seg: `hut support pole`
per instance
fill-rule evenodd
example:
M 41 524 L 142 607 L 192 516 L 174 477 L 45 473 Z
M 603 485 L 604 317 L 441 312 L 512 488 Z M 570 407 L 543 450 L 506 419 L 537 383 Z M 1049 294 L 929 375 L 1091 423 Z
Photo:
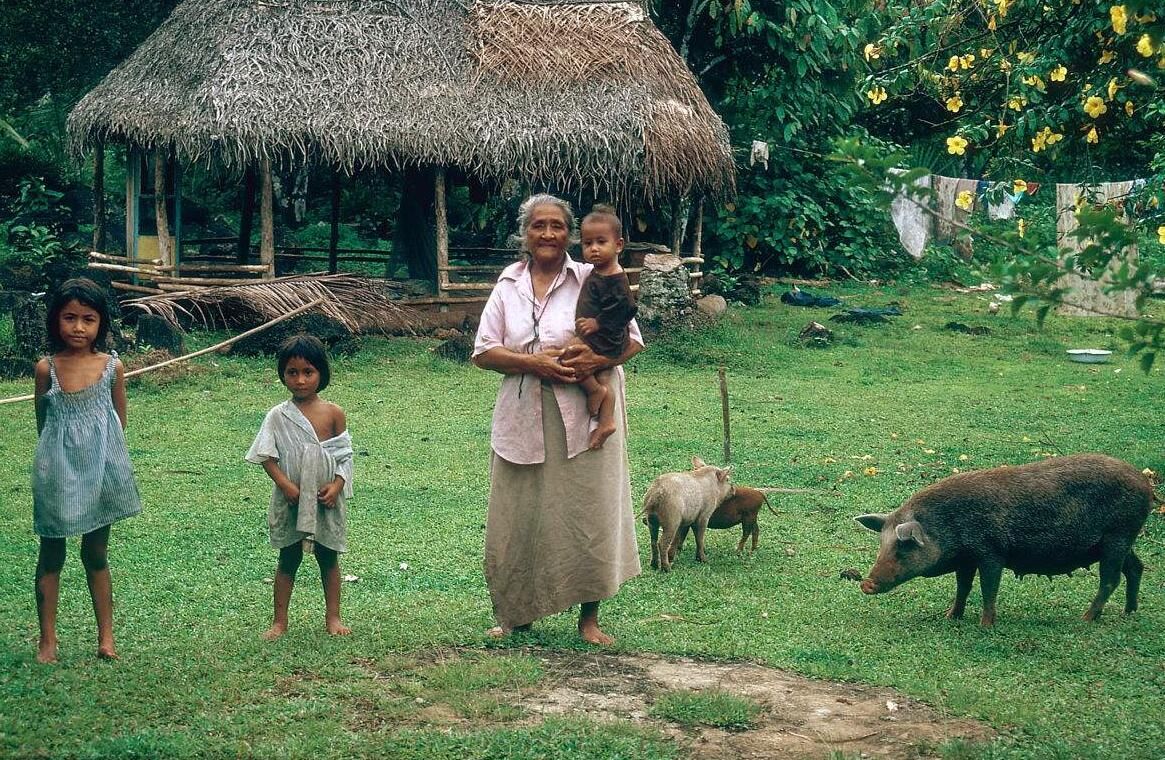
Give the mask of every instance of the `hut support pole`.
M 702 238 L 704 207 L 704 198 L 701 196 L 696 202 L 694 214 L 694 223 L 692 235 L 692 257 L 698 261 L 694 265 L 694 273 L 701 273 L 703 256 L 702 251 Z M 702 290 L 702 279 L 696 279 L 696 286 Z
M 169 225 L 166 198 L 166 173 L 167 162 L 165 152 L 161 149 L 156 149 L 154 153 L 154 195 L 159 257 L 165 266 L 173 265 L 174 261 Z
M 138 149 L 131 147 L 127 149 L 126 174 L 126 228 L 125 232 L 126 246 L 126 258 L 132 262 L 136 262 L 137 258 L 138 242 L 139 201 L 141 174 L 141 156 Z
M 261 230 L 260 263 L 267 268 L 263 275 L 263 279 L 272 279 L 275 274 L 273 187 L 270 160 L 264 157 L 260 163 L 260 179 L 261 191 L 260 212 Z
M 336 274 L 338 267 L 338 249 L 341 190 L 340 177 L 338 173 L 333 175 L 331 187 L 331 225 L 329 247 L 328 270 L 330 274 Z
M 92 250 L 100 252 L 104 251 L 106 240 L 105 218 L 106 214 L 105 193 L 105 176 L 104 165 L 105 151 L 104 140 L 98 140 L 94 154 L 93 192 L 94 196 L 94 222 Z
M 238 264 L 247 264 L 250 256 L 250 243 L 253 225 L 254 203 L 257 181 L 257 174 L 254 164 L 248 164 L 244 172 L 244 185 L 242 193 L 242 203 L 238 244 L 236 260 Z
M 436 250 L 438 279 L 437 283 L 438 297 L 445 298 L 449 282 L 449 241 L 446 198 L 446 170 L 442 167 L 436 170 L 435 181 Z M 444 311 L 448 308 L 443 306 L 440 310 Z
M 686 222 L 686 205 L 682 196 L 676 199 L 673 209 L 672 223 L 671 252 L 677 256 L 682 256 L 681 252 Z

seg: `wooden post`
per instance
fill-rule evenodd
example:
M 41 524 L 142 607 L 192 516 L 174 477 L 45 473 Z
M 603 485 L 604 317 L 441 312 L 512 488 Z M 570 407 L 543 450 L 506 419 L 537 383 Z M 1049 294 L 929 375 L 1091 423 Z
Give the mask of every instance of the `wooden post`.
M 260 181 L 261 189 L 260 212 L 261 232 L 260 263 L 267 268 L 263 276 L 264 279 L 273 279 L 275 274 L 274 225 L 273 194 L 272 177 L 270 161 L 267 157 L 260 160 Z
M 329 245 L 328 271 L 332 274 L 336 274 L 338 267 L 338 251 L 341 190 L 340 177 L 338 173 L 334 173 L 332 178 L 331 193 L 331 229 Z
M 156 227 L 159 256 L 162 260 L 164 265 L 170 265 L 174 262 L 168 219 L 166 196 L 166 158 L 164 150 L 157 148 L 154 152 L 154 194 Z
M 686 217 L 685 209 L 682 197 L 676 199 L 673 209 L 672 222 L 672 237 L 671 252 L 677 256 L 682 256 L 682 251 L 681 253 Z
M 103 252 L 106 244 L 105 216 L 106 216 L 104 163 L 105 151 L 104 140 L 98 140 L 95 148 L 94 159 L 93 187 L 94 201 L 94 222 L 92 250 Z
M 731 463 L 730 430 L 728 392 L 726 378 L 726 371 L 725 367 L 719 367 L 719 378 L 722 412 L 723 434 L 724 438 L 723 443 L 723 464 L 726 466 Z
M 702 195 L 698 200 L 695 207 L 695 212 L 694 225 L 692 237 L 693 241 L 692 253 L 692 257 L 696 259 L 702 259 L 702 235 L 704 204 L 704 199 Z M 698 274 L 702 272 L 702 264 L 698 262 L 693 265 L 694 267 L 693 274 Z M 696 286 L 702 291 L 703 281 L 702 277 L 694 279 Z
M 236 260 L 239 265 L 248 263 L 250 252 L 250 243 L 253 225 L 254 203 L 257 181 L 257 174 L 254 164 L 248 164 L 244 172 L 242 196 L 242 203 L 238 244 Z
M 449 242 L 446 197 L 446 172 L 444 167 L 439 167 L 435 174 L 435 204 L 436 232 L 437 284 L 438 295 L 439 299 L 445 297 L 449 280 L 448 266 L 449 258 Z M 442 307 L 443 312 L 448 307 Z
M 126 227 L 125 231 L 126 247 L 126 258 L 132 262 L 137 260 L 139 220 L 139 192 L 141 176 L 141 158 L 139 150 L 134 147 L 128 147 L 126 165 Z

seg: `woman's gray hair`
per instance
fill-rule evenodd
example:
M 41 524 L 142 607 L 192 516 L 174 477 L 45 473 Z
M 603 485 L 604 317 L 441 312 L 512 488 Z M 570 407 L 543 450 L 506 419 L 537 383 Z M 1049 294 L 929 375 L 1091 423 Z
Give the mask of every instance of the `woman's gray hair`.
M 576 242 L 575 217 L 571 205 L 565 200 L 553 195 L 545 193 L 533 194 L 522 202 L 519 208 L 517 220 L 518 226 L 518 231 L 516 235 L 511 237 L 511 244 L 515 243 L 521 252 L 528 254 L 530 252 L 526 248 L 526 237 L 529 227 L 533 210 L 539 206 L 548 205 L 556 207 L 561 211 L 568 230 L 568 244 Z

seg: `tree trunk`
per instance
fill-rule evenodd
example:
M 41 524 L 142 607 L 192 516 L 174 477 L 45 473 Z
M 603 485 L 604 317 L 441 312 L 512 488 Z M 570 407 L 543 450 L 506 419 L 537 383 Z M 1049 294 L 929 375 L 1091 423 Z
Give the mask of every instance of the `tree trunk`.
M 337 272 L 338 263 L 339 222 L 340 216 L 341 184 L 339 172 L 333 174 L 331 186 L 331 206 L 329 252 L 329 260 L 328 271 L 333 274 Z
M 405 171 L 400 206 L 398 211 L 394 233 L 394 250 L 407 264 L 410 279 L 426 280 L 436 285 L 437 279 L 436 256 L 436 233 L 433 214 L 433 200 L 435 196 L 435 182 L 432 170 L 410 168 Z
M 106 217 L 104 155 L 105 149 L 103 140 L 99 140 L 95 148 L 94 159 L 93 191 L 94 197 L 94 222 L 92 250 L 99 252 L 104 252 L 106 241 L 105 217 Z

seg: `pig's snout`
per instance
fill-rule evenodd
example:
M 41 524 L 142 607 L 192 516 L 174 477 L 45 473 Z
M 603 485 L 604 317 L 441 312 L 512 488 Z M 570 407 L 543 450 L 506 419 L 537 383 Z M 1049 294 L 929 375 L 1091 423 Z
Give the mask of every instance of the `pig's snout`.
M 879 593 L 879 588 L 877 583 L 871 578 L 862 579 L 860 586 L 862 593 L 870 595 Z

